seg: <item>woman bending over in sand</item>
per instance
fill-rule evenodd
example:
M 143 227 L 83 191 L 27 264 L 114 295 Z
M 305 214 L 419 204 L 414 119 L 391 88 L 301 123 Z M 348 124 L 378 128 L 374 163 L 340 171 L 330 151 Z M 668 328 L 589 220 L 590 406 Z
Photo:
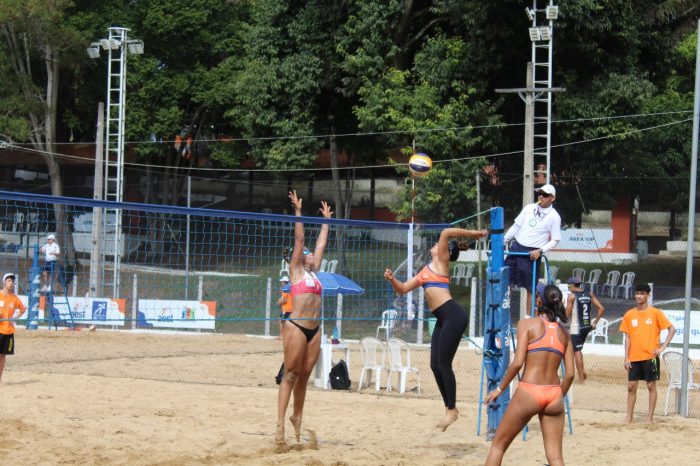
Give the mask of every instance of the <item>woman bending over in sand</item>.
M 294 427 L 297 443 L 300 439 L 301 425 L 308 380 L 320 354 L 319 320 L 320 316 L 322 287 L 314 272 L 320 268 L 327 241 L 329 228 L 327 224 L 322 225 L 313 253 L 305 247 L 304 226 L 302 222 L 296 222 L 294 246 L 290 257 L 289 252 L 285 258 L 289 264 L 289 272 L 291 285 L 290 292 L 294 306 L 286 325 L 282 329 L 285 374 L 280 384 L 278 395 L 278 413 L 276 433 L 276 443 L 285 443 L 285 429 L 284 420 L 287 408 L 292 392 L 294 393 L 293 414 L 289 419 Z M 297 217 L 301 216 L 302 208 L 302 201 L 294 191 L 288 194 Z M 326 202 L 322 201 L 321 214 L 326 218 L 330 218 L 333 213 Z

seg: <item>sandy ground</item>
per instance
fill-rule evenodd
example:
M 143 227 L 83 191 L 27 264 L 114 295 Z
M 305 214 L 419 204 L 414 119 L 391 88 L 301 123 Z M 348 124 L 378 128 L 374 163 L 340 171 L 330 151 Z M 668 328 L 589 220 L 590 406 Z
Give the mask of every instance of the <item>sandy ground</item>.
M 295 444 L 290 423 L 287 428 L 290 448 L 278 448 L 273 444 L 277 391 L 271 379 L 280 363 L 279 342 L 235 336 L 194 336 L 127 335 L 110 332 L 37 332 L 18 332 L 17 355 L 9 357 L 0 392 L 0 410 L 5 434 L 0 440 L 0 464 L 108 464 L 191 465 L 209 464 L 296 465 L 406 465 L 483 464 L 490 443 L 476 435 L 477 408 L 473 386 L 460 385 L 460 419 L 444 433 L 434 427 L 442 412 L 441 402 L 435 397 L 435 384 L 427 368 L 421 368 L 423 397 L 414 392 L 400 395 L 375 394 L 373 389 L 356 392 L 324 391 L 310 387 L 303 425 L 304 433 L 301 444 Z M 636 423 L 629 427 L 623 426 L 624 413 L 577 408 L 572 412 L 574 435 L 564 435 L 564 455 L 567 464 L 696 465 L 700 456 L 700 419 L 658 415 L 656 425 Z M 591 369 L 598 374 L 574 392 L 574 406 L 583 404 L 582 398 L 600 399 L 600 405 L 625 403 L 616 368 L 611 367 L 609 376 L 592 362 Z M 517 438 L 507 453 L 505 464 L 522 465 L 546 463 L 537 420 L 531 423 L 527 441 Z M 480 358 L 471 351 L 459 352 L 458 373 L 468 373 L 460 379 L 478 377 Z M 351 375 L 359 370 L 359 352 L 352 352 Z M 664 391 L 660 386 L 658 411 L 663 412 Z M 423 352 L 416 350 L 416 364 L 425 365 Z M 638 411 L 646 411 L 646 398 L 640 395 Z

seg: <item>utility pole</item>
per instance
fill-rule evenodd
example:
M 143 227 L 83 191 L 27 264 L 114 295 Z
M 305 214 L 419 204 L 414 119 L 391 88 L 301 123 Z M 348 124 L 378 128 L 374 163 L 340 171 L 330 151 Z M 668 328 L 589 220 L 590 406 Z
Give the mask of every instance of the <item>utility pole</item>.
M 548 87 L 538 88 L 534 87 L 533 63 L 529 62 L 527 68 L 527 88 L 494 89 L 496 93 L 516 93 L 525 103 L 526 108 L 525 113 L 525 130 L 523 176 L 523 196 L 522 203 L 523 207 L 533 202 L 534 196 L 534 182 L 533 178 L 534 170 L 534 104 L 543 94 L 566 91 L 564 88 L 556 88 Z M 547 170 L 549 173 L 549 166 Z
M 92 228 L 92 246 L 90 260 L 90 274 L 89 291 L 91 297 L 103 296 L 103 268 L 102 264 L 103 254 L 103 218 L 102 214 L 103 210 L 101 207 L 93 207 Z M 98 109 L 94 177 L 93 200 L 103 200 L 103 155 L 104 121 L 104 103 L 100 101 Z
M 523 207 L 531 202 L 534 196 L 534 182 L 533 178 L 534 172 L 534 113 L 534 104 L 535 98 L 534 93 L 528 93 L 525 97 L 521 96 L 525 103 L 524 151 L 523 168 L 523 195 L 522 199 Z M 534 66 L 532 62 L 527 62 L 526 88 L 534 88 Z
M 496 93 L 517 93 L 526 104 L 523 179 L 523 206 L 533 202 L 534 194 L 535 174 L 537 174 L 538 184 L 550 183 L 550 171 L 552 93 L 563 91 L 565 89 L 552 87 L 554 22 L 558 17 L 558 9 L 553 0 L 544 8 L 538 8 L 537 0 L 532 0 L 532 8 L 525 8 L 526 14 L 532 25 L 528 30 L 532 46 L 531 59 L 527 66 L 526 89 L 496 89 Z M 535 157 L 539 158 L 535 169 Z M 538 148 L 533 142 L 538 139 Z M 546 22 L 538 22 L 538 17 Z

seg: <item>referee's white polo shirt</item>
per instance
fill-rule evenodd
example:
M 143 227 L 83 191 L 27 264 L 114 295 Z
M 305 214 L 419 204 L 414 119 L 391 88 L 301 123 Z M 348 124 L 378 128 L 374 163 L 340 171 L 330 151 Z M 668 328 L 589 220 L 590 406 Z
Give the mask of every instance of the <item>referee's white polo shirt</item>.
M 536 203 L 532 203 L 523 208 L 521 212 L 515 220 L 514 225 L 516 232 L 514 237 L 517 242 L 523 246 L 534 248 L 542 248 L 549 242 L 553 240 L 558 243 L 561 239 L 561 220 L 560 216 L 553 206 L 546 208 L 542 208 Z

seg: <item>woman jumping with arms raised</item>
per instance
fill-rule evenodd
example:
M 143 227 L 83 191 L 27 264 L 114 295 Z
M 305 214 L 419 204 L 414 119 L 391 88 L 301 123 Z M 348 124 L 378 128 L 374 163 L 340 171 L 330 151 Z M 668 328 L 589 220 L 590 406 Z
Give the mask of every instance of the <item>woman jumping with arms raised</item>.
M 300 440 L 301 425 L 308 380 L 320 354 L 320 342 L 319 325 L 322 287 L 314 272 L 319 269 L 327 243 L 329 225 L 323 224 L 317 239 L 314 253 L 305 247 L 304 226 L 302 222 L 296 222 L 294 248 L 285 259 L 289 262 L 289 272 L 291 285 L 290 292 L 295 307 L 282 331 L 285 373 L 279 387 L 278 398 L 278 413 L 276 433 L 276 443 L 281 444 L 285 443 L 285 432 L 284 419 L 291 394 L 294 393 L 293 413 L 290 420 L 294 428 L 297 442 Z M 296 190 L 288 193 L 297 217 L 302 215 L 302 199 L 297 197 Z M 324 218 L 331 218 L 333 213 L 326 202 L 322 201 L 320 211 Z
M 457 259 L 460 248 L 466 248 L 449 239 L 458 237 L 479 238 L 487 236 L 487 230 L 478 231 L 455 228 L 447 228 L 441 232 L 438 242 L 430 250 L 432 261 L 423 268 L 420 273 L 404 283 L 395 278 L 392 269 L 386 269 L 384 275 L 397 293 L 404 294 L 423 285 L 428 306 L 437 320 L 431 339 L 430 365 L 445 405 L 445 414 L 436 426 L 443 431 L 458 419 L 458 411 L 456 407 L 456 381 L 452 366 L 453 359 L 468 323 L 466 311 L 451 297 L 449 289 L 449 262 Z

